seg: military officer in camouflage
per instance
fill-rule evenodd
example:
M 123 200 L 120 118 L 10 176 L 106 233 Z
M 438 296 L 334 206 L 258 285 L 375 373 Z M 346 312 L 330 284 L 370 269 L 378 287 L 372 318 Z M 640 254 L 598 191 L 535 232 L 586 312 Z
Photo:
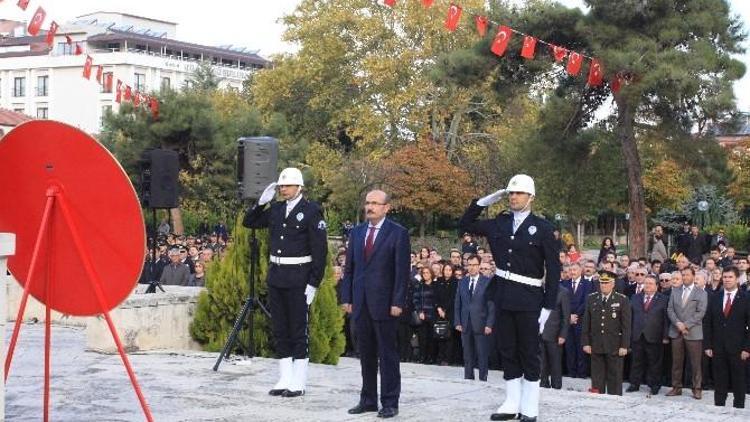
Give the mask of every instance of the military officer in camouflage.
M 614 291 L 614 282 L 617 274 L 603 270 L 600 274 L 600 292 L 591 293 L 587 298 L 583 321 L 581 341 L 584 352 L 591 355 L 591 374 L 592 386 L 591 391 L 603 394 L 622 395 L 623 373 L 624 358 L 628 352 L 631 335 L 631 310 L 628 298 L 624 295 Z

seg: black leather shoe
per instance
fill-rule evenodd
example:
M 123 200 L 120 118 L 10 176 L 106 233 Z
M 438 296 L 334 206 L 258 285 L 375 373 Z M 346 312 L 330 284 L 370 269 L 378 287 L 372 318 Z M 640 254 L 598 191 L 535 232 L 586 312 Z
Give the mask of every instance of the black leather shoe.
M 521 414 L 520 417 L 520 422 L 535 422 L 537 421 L 537 417 L 529 417 Z
M 650 394 L 653 395 L 658 395 L 660 388 L 659 386 L 655 386 L 650 388 Z
M 640 386 L 632 384 L 630 384 L 626 390 L 626 392 L 634 392 L 639 391 Z
M 550 388 L 551 386 L 552 385 L 548 382 L 541 381 L 543 382 L 540 383 L 540 387 L 543 388 Z
M 490 420 L 495 421 L 501 421 L 514 420 L 519 418 L 519 414 L 496 413 L 495 413 L 493 413 L 490 418 Z
M 269 395 L 274 396 L 281 396 L 285 393 L 283 392 L 289 391 L 286 389 L 273 389 L 269 391 Z
M 348 410 L 349 415 L 350 414 L 361 414 L 367 412 L 377 412 L 378 410 L 377 406 L 366 406 L 361 403 L 359 403 L 359 404 L 352 408 Z
M 390 418 L 394 417 L 398 415 L 398 408 L 384 407 L 378 412 L 377 417 L 382 418 Z
M 287 398 L 303 396 L 304 394 L 304 390 L 300 390 L 296 391 L 285 390 L 282 394 L 282 396 Z

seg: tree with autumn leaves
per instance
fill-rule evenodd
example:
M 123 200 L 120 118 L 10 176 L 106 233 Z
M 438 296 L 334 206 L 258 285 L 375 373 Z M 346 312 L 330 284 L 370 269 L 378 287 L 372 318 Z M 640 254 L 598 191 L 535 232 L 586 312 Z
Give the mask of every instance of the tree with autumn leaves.
M 465 209 L 474 195 L 474 190 L 471 185 L 471 177 L 466 170 L 451 163 L 448 158 L 445 146 L 428 139 L 424 139 L 397 149 L 383 164 L 383 184 L 392 195 L 394 208 L 413 213 L 417 218 L 419 225 L 419 237 L 424 238 L 426 226 L 433 215 L 438 214 L 459 217 Z

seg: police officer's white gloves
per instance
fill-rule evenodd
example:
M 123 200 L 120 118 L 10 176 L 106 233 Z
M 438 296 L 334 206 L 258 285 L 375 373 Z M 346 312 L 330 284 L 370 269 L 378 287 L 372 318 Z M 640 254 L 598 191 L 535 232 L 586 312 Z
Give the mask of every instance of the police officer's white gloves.
M 317 288 L 312 286 L 308 284 L 305 289 L 306 303 L 309 307 L 313 301 L 317 290 Z
M 506 189 L 501 189 L 497 191 L 478 200 L 476 204 L 482 207 L 487 207 L 500 201 L 502 197 L 507 193 Z
M 276 182 L 272 182 L 265 188 L 258 201 L 258 205 L 262 206 L 268 203 L 275 197 L 277 184 Z
M 540 335 L 543 331 L 544 327 L 548 318 L 551 313 L 551 309 L 542 308 L 541 311 L 540 316 L 538 320 L 539 324 L 539 331 Z

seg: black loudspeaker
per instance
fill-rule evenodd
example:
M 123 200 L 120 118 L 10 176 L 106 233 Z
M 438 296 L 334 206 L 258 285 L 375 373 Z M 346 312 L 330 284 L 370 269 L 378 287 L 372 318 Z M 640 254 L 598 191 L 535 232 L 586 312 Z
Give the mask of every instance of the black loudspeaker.
M 166 209 L 177 208 L 179 204 L 179 184 L 178 180 L 179 166 L 179 156 L 176 151 L 159 149 L 145 150 L 142 156 L 141 167 L 141 199 L 144 207 L 156 209 Z
M 241 199 L 259 199 L 264 189 L 272 182 L 276 181 L 276 177 L 278 154 L 278 140 L 271 137 L 244 137 L 238 139 L 237 176 L 238 181 L 239 195 Z

